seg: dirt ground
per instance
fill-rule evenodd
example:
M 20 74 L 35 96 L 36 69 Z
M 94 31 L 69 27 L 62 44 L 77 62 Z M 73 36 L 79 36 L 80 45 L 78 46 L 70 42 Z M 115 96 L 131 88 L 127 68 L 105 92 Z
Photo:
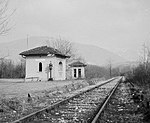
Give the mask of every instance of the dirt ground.
M 61 87 L 65 85 L 71 84 L 73 82 L 78 82 L 74 80 L 72 81 L 41 81 L 43 82 L 36 81 L 24 82 L 24 80 L 22 79 L 0 79 L 0 98 L 3 98 L 7 96 L 8 97 L 19 96 L 27 95 L 28 93 L 37 92 L 35 91 L 49 90 L 56 87 Z M 77 80 L 80 81 L 84 81 L 82 80 Z

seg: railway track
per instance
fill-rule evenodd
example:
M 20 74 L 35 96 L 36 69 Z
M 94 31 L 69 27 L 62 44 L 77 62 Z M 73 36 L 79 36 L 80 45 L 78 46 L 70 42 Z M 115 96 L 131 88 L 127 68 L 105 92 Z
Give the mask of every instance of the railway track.
M 122 77 L 120 81 L 120 83 L 119 81 L 111 91 L 109 95 L 105 100 L 103 103 L 103 104 L 99 109 L 99 110 L 91 122 L 92 123 L 99 123 L 99 120 L 101 116 L 102 115 L 104 110 L 105 110 L 105 108 L 109 102 L 112 96 L 115 92 L 117 88 L 122 80 Z
M 92 122 L 93 120 L 93 119 L 99 110 L 100 109 L 105 105 L 113 93 L 116 89 L 120 82 L 122 78 L 123 77 L 120 77 L 116 78 L 99 85 L 96 85 L 90 88 L 74 94 L 70 97 L 45 108 L 42 109 L 38 111 L 32 113 L 13 122 L 11 123 L 80 123 L 85 123 Z
M 149 108 L 147 107 L 147 103 L 144 101 L 147 101 L 143 94 L 143 92 L 136 87 L 131 83 L 130 82 L 126 82 L 124 83 L 120 83 L 117 89 L 113 95 L 112 94 L 111 99 L 104 101 L 107 102 L 103 106 L 99 111 L 92 122 L 90 123 L 149 123 L 150 120 L 149 115 L 150 117 Z M 136 88 L 133 88 L 134 87 Z

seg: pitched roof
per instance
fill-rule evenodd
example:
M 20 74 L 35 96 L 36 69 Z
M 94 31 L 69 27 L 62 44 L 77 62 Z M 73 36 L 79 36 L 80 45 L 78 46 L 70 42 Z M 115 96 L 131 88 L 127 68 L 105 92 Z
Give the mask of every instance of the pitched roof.
M 58 50 L 51 47 L 45 46 L 40 46 L 42 47 L 38 47 L 25 51 L 20 53 L 19 55 L 28 56 L 46 56 L 50 54 L 60 57 L 66 57 L 64 58 L 68 57 L 70 57 L 63 54 L 59 51 Z
M 70 66 L 73 67 L 83 67 L 87 66 L 83 63 L 79 61 L 75 62 L 72 63 L 68 65 Z

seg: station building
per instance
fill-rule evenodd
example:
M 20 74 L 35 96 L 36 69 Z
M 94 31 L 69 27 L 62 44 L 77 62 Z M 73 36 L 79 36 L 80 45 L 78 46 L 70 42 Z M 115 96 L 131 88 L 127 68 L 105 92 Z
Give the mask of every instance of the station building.
M 42 47 L 37 47 L 20 53 L 26 60 L 26 74 L 25 79 L 32 78 L 39 78 L 37 79 L 41 81 L 54 80 L 65 80 L 66 78 L 66 59 L 70 57 L 63 54 L 59 51 L 58 50 L 51 47 L 45 46 L 40 46 Z

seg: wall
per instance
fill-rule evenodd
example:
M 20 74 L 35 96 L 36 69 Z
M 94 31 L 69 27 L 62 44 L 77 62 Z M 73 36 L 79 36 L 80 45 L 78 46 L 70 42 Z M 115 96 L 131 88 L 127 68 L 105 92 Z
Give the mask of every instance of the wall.
M 48 80 L 48 78 L 50 77 L 49 68 L 49 64 L 51 60 L 52 65 L 53 63 L 52 72 L 52 78 L 55 80 L 65 80 L 66 76 L 66 59 L 57 58 L 53 56 L 41 56 L 43 57 L 38 56 L 36 57 L 26 57 L 26 78 L 33 77 L 39 77 L 39 79 L 44 81 Z M 63 65 L 62 76 L 59 75 L 59 62 L 61 61 Z M 42 72 L 39 72 L 39 62 L 43 63 L 42 64 Z
M 66 78 L 66 59 L 58 58 L 55 57 L 55 80 L 65 80 Z M 59 66 L 59 62 L 62 62 L 62 70 L 60 70 Z

